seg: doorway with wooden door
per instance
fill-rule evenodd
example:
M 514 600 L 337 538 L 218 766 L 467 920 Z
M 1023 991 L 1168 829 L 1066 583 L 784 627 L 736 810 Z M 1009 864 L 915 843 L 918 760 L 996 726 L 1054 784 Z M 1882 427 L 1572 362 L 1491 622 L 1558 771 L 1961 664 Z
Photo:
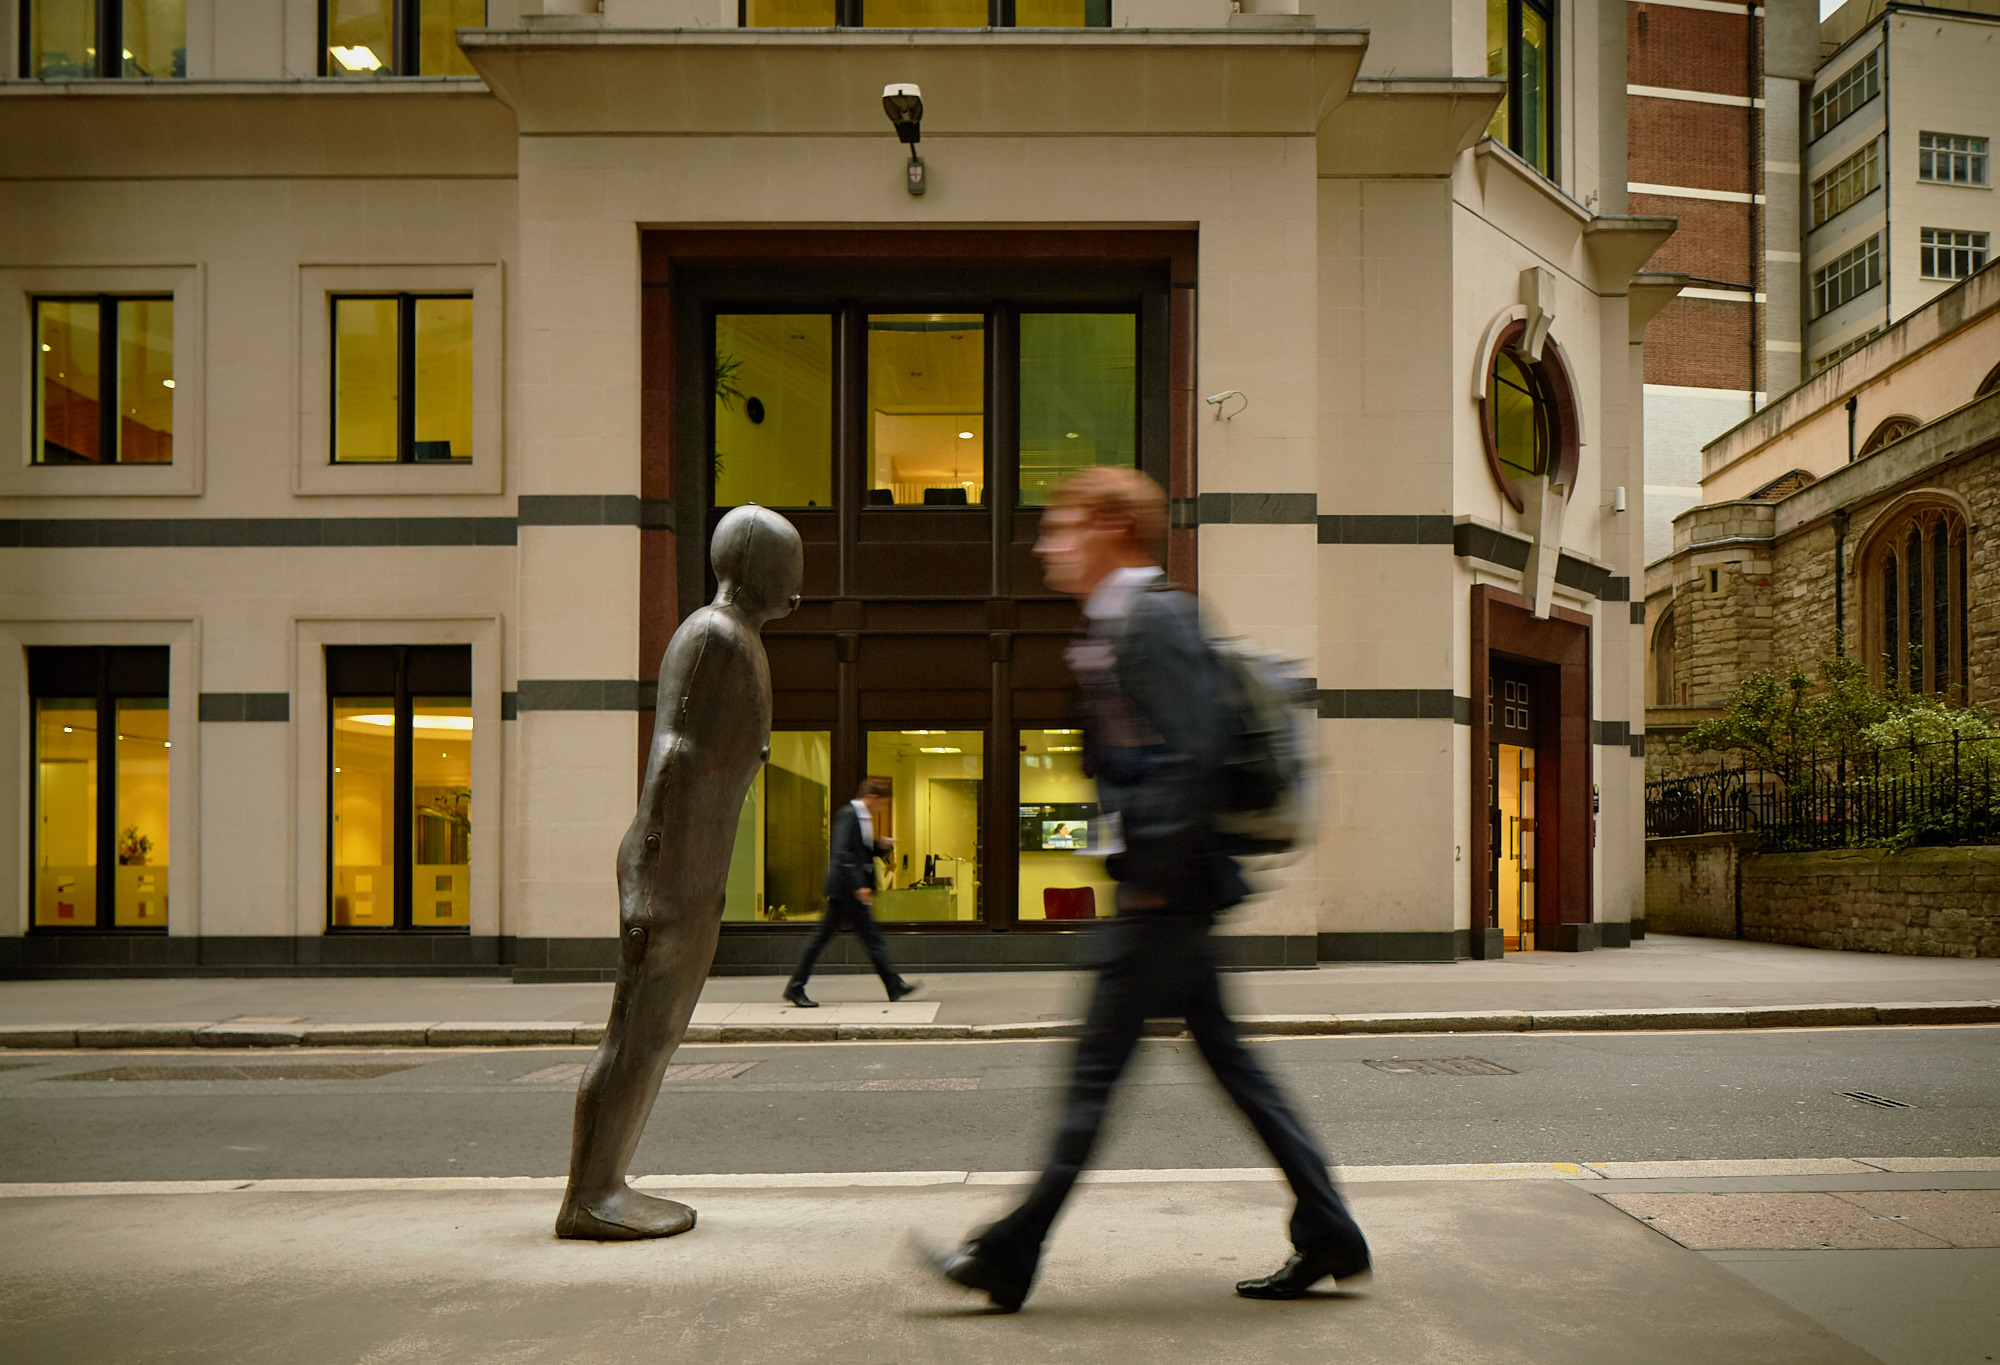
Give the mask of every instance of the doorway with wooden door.
M 1502 930 L 1506 950 L 1527 951 L 1536 948 L 1536 768 L 1535 723 L 1537 715 L 1535 669 L 1494 659 L 1487 692 L 1490 744 L 1489 767 L 1492 922 Z

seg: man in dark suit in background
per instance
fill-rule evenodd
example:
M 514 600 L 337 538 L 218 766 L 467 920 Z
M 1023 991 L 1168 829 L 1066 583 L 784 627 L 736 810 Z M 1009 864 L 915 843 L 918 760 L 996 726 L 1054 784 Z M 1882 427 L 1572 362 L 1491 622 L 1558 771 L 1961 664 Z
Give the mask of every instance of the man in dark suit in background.
M 1235 1286 L 1245 1298 L 1296 1298 L 1322 1279 L 1354 1277 L 1370 1269 L 1367 1243 L 1332 1187 L 1326 1161 L 1281 1092 L 1241 1041 L 1223 1006 L 1210 930 L 1216 915 L 1244 898 L 1247 889 L 1234 861 L 1217 846 L 1214 800 L 1232 737 L 1225 676 L 1202 634 L 1195 599 L 1166 585 L 1157 553 L 1165 538 L 1165 497 L 1156 483 L 1132 468 L 1092 467 L 1069 480 L 1044 514 L 1036 550 L 1049 586 L 1080 601 L 1089 631 L 1069 652 L 1085 719 L 1085 760 L 1104 812 L 1092 842 L 1108 850 L 1106 869 L 1116 882 L 1116 916 L 1103 926 L 1105 960 L 1074 1059 L 1067 1103 L 1048 1165 L 1022 1205 L 950 1254 L 931 1256 L 932 1267 L 956 1285 L 985 1292 L 1002 1312 L 1018 1310 L 1032 1285 L 1045 1238 L 1097 1139 L 1110 1096 L 1149 1018 L 1182 1017 L 1211 1070 L 1281 1166 L 1298 1200 L 1289 1226 L 1294 1253 L 1279 1271 Z
M 843 923 L 855 931 L 893 1003 L 919 991 L 922 982 L 901 977 L 889 961 L 883 937 L 870 912 L 876 887 L 874 858 L 888 856 L 896 840 L 876 837 L 876 828 L 888 806 L 891 789 L 885 779 L 870 777 L 861 783 L 854 800 L 836 809 L 831 819 L 828 860 L 823 889 L 828 899 L 824 914 L 784 992 L 784 999 L 796 1007 L 813 1008 L 818 1006 L 804 991 L 817 959 Z

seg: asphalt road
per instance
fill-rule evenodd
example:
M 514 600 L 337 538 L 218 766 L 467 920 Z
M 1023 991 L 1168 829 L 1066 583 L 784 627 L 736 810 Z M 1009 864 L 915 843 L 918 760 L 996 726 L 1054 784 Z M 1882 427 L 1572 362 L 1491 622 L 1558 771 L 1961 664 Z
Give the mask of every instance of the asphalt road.
M 2000 1146 L 2000 1029 L 1952 1028 L 1772 1032 L 1290 1039 L 1255 1044 L 1306 1110 L 1336 1164 L 1383 1165 L 1495 1161 L 1597 1161 L 1852 1156 L 1992 1156 Z M 586 1049 L 331 1053 L 11 1054 L 0 1061 L 0 1182 L 560 1174 L 565 1169 L 574 1078 L 519 1079 L 588 1058 Z M 755 1063 L 733 1078 L 674 1079 L 664 1088 L 633 1173 L 1025 1169 L 1041 1162 L 1070 1047 L 1060 1041 L 702 1046 L 683 1048 L 678 1064 Z M 1129 1168 L 1244 1167 L 1270 1163 L 1185 1041 L 1145 1042 L 1116 1104 L 1098 1165 Z M 119 1068 L 304 1067 L 402 1068 L 357 1079 L 61 1079 Z M 1512 1073 L 1465 1075 L 1383 1070 L 1365 1062 L 1468 1057 L 1496 1064 Z M 1839 1091 L 1865 1091 L 1909 1105 L 1889 1110 L 1844 1097 Z

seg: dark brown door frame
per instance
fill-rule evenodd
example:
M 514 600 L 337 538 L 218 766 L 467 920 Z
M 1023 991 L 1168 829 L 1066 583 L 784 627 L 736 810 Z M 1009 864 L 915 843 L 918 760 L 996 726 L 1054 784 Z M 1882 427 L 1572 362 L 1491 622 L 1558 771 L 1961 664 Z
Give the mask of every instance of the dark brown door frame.
M 1489 814 L 1491 743 L 1487 719 L 1489 664 L 1495 654 L 1537 670 L 1536 769 L 1536 946 L 1554 946 L 1561 940 L 1558 925 L 1592 922 L 1594 915 L 1592 832 L 1591 617 L 1556 606 L 1548 619 L 1535 619 L 1524 597 L 1483 583 L 1472 588 L 1471 659 L 1471 929 L 1475 940 L 1497 923 L 1492 912 L 1493 852 Z

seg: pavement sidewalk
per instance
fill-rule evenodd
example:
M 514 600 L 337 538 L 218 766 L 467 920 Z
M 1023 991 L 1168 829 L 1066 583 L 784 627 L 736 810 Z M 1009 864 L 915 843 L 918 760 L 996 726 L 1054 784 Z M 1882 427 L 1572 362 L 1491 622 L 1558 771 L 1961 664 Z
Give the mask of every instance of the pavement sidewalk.
M 948 1243 L 1019 1196 L 1005 1184 L 929 1177 L 832 1183 L 787 1176 L 686 1191 L 701 1216 L 694 1233 L 659 1243 L 566 1243 L 550 1235 L 556 1191 L 543 1188 L 409 1188 L 410 1182 L 339 1182 L 341 1189 L 64 1191 L 9 1187 L 0 1210 L 0 1308 L 16 1358 L 58 1365 L 86 1360 L 334 1363 L 387 1359 L 627 1362 L 1033 1362 L 1338 1360 L 1358 1365 L 1435 1361 L 1583 1365 L 1642 1360 L 1655 1365 L 1953 1365 L 1980 1360 L 1999 1326 L 1994 1176 L 1857 1177 L 1767 1182 L 1759 1191 L 1599 1179 L 1390 1179 L 1349 1183 L 1349 1195 L 1376 1254 L 1376 1280 L 1282 1304 L 1236 1298 L 1233 1281 L 1272 1269 L 1284 1254 L 1288 1190 L 1259 1172 L 1108 1172 L 1081 1187 L 1055 1235 L 1035 1293 L 1019 1315 L 1000 1317 L 916 1267 L 910 1235 Z
M 1927 959 L 1654 935 L 1626 949 L 1583 954 L 1512 954 L 1502 960 L 1412 964 L 1324 964 L 1314 969 L 1230 973 L 1226 979 L 1233 1010 L 1260 1035 L 1916 1025 L 2000 1022 L 2000 960 Z M 516 984 L 499 979 L 401 978 L 210 978 L 0 982 L 0 1047 L 381 1046 L 496 1046 L 593 1044 L 600 1035 L 612 992 L 609 984 Z M 811 988 L 824 1007 L 801 1011 L 781 1004 L 782 977 L 717 977 L 707 983 L 688 1041 L 757 1042 L 887 1038 L 998 1038 L 1060 1035 L 1075 1029 L 1090 977 L 1078 972 L 937 973 L 922 1000 L 887 1004 L 872 976 L 818 976 Z

